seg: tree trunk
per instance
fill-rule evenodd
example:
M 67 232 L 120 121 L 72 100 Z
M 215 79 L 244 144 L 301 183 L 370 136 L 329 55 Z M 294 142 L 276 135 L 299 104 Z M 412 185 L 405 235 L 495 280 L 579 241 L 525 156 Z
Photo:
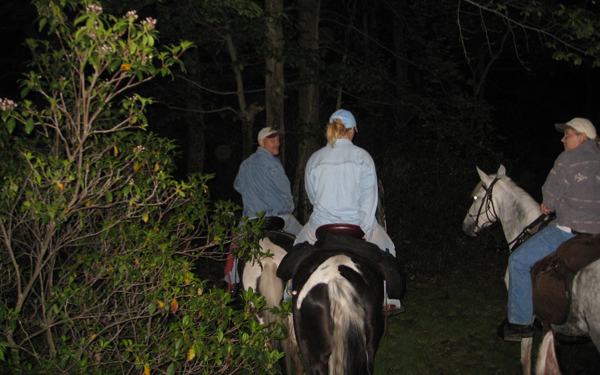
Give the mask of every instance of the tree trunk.
M 186 120 L 188 139 L 188 155 L 186 169 L 188 175 L 195 173 L 203 173 L 203 169 L 205 156 L 205 132 L 204 115 L 198 109 L 202 108 L 202 91 L 197 89 L 196 85 L 189 81 L 186 81 L 185 86 L 186 94 L 185 98 L 188 111 L 186 116 Z M 199 55 L 197 49 L 191 49 L 184 56 L 186 66 L 190 80 L 194 82 L 200 82 L 200 78 L 198 74 L 198 65 Z
M 233 39 L 230 34 L 227 34 L 223 37 L 228 47 L 236 81 L 236 92 L 240 109 L 238 113 L 242 122 L 242 147 L 243 159 L 245 159 L 252 154 L 252 145 L 253 143 L 252 130 L 256 115 L 258 113 L 264 109 L 264 107 L 257 106 L 256 104 L 247 105 L 244 88 L 242 72 L 237 63 L 238 61 L 237 50 L 233 42 Z
M 283 0 L 267 0 L 265 6 L 266 11 L 271 15 L 271 21 L 266 23 L 267 31 L 267 38 L 270 42 L 271 52 L 266 61 L 266 70 L 265 74 L 266 80 L 265 84 L 266 90 L 266 126 L 285 132 L 284 119 L 284 94 L 285 84 L 284 79 L 282 50 L 284 42 L 283 37 L 283 30 L 280 19 L 277 15 L 283 12 Z M 285 167 L 285 149 L 282 144 L 280 150 L 281 160 Z
M 299 118 L 300 122 L 298 134 L 305 135 L 314 134 L 319 127 L 319 99 L 318 70 L 316 62 L 318 58 L 318 33 L 320 9 L 320 0 L 299 0 L 299 15 L 300 23 L 304 25 L 299 41 L 302 48 L 313 63 L 302 64 L 299 73 L 299 80 L 302 84 L 299 89 Z M 304 188 L 304 176 L 306 164 L 310 156 L 317 149 L 317 144 L 309 135 L 304 141 L 299 143 L 298 160 L 292 186 L 293 194 L 296 198 L 297 216 L 301 222 L 306 222 L 311 209 Z

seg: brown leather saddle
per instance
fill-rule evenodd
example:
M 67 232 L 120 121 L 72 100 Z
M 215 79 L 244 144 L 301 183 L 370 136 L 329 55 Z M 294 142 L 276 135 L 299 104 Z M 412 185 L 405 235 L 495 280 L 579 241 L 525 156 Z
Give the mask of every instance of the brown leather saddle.
M 565 323 L 568 317 L 572 296 L 572 288 L 573 280 L 579 271 L 600 258 L 600 234 L 596 235 L 580 234 L 560 245 L 557 250 L 539 261 L 532 267 L 531 272 L 533 291 L 534 314 L 542 321 L 557 325 L 561 325 Z
M 357 225 L 337 223 L 335 224 L 329 224 L 323 225 L 318 228 L 315 233 L 318 240 L 322 239 L 325 233 L 331 233 L 337 235 L 341 235 L 359 239 L 359 240 L 364 238 L 364 233 L 361 228 Z

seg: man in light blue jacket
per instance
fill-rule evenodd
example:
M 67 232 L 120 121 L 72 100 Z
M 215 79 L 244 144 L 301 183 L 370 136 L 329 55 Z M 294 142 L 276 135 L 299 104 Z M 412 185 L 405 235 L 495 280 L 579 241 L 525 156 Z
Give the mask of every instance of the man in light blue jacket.
M 279 155 L 280 139 L 284 138 L 284 134 L 268 127 L 262 129 L 258 135 L 259 146 L 256 152 L 244 161 L 240 167 L 234 183 L 234 188 L 242 195 L 243 203 L 243 215 L 251 219 L 256 218 L 259 213 L 265 212 L 265 217 L 276 216 L 283 218 L 285 222 L 284 231 L 296 235 L 300 232 L 302 226 L 293 215 L 294 207 L 293 197 L 291 191 L 290 182 L 279 159 L 274 156 Z
M 291 191 L 290 182 L 279 159 L 274 156 L 279 155 L 280 139 L 284 138 L 284 134 L 269 127 L 261 129 L 258 135 L 259 146 L 256 152 L 242 162 L 234 183 L 234 188 L 242 195 L 243 203 L 243 215 L 251 219 L 256 218 L 260 213 L 265 212 L 265 217 L 281 217 L 285 223 L 283 231 L 297 236 L 303 227 L 293 215 L 294 208 L 293 197 Z M 227 262 L 225 280 L 228 284 L 229 290 L 235 293 L 240 279 L 238 272 L 238 259 L 231 257 Z

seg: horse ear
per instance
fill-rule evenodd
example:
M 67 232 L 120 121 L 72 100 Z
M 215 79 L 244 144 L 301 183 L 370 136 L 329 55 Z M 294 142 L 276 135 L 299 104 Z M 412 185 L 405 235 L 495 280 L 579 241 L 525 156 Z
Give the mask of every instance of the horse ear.
M 497 176 L 505 176 L 506 174 L 506 170 L 504 166 L 502 165 L 501 164 L 497 172 Z
M 492 178 L 487 175 L 487 174 L 477 167 L 477 171 L 481 179 L 485 186 L 489 186 L 493 180 Z

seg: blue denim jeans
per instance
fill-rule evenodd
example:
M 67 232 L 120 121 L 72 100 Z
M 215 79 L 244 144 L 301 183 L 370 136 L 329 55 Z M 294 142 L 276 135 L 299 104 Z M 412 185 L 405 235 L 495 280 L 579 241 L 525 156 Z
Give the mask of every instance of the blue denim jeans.
M 533 321 L 532 284 L 530 270 L 536 262 L 556 250 L 560 244 L 575 236 L 554 226 L 548 226 L 528 240 L 513 252 L 509 258 L 508 319 L 510 323 L 524 325 L 530 325 Z

